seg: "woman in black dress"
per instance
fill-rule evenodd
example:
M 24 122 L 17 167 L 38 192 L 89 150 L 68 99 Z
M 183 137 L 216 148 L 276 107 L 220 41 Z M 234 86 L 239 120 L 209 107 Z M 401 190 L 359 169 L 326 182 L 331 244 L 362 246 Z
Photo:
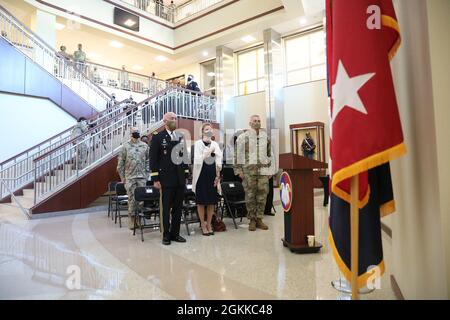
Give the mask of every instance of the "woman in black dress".
M 219 182 L 223 156 L 219 146 L 216 142 L 211 139 L 213 135 L 213 129 L 210 123 L 205 123 L 202 127 L 202 139 L 195 143 L 194 154 L 193 179 L 193 184 L 192 189 L 196 195 L 196 201 L 198 214 L 201 222 L 201 226 L 203 235 L 208 236 L 214 234 L 211 224 L 215 206 L 218 201 L 217 187 Z M 205 222 L 205 208 L 206 207 L 207 218 Z

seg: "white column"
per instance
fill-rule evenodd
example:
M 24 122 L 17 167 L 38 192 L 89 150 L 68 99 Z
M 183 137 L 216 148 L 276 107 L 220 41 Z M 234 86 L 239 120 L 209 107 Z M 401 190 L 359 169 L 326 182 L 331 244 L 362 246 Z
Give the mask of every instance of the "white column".
M 235 122 L 234 107 L 232 103 L 232 98 L 234 95 L 234 65 L 233 50 L 224 46 L 219 46 L 216 50 L 216 79 L 217 113 L 217 121 L 220 125 L 221 130 L 230 129 L 235 129 Z
M 278 129 L 279 135 L 277 142 L 279 146 L 279 152 L 284 153 L 286 149 L 285 142 L 285 132 L 284 109 L 283 67 L 282 50 L 281 35 L 272 29 L 267 29 L 263 31 L 264 45 L 265 77 L 265 84 L 266 88 L 265 92 L 266 96 L 266 101 L 265 105 L 266 109 L 267 129 L 270 134 L 272 129 Z

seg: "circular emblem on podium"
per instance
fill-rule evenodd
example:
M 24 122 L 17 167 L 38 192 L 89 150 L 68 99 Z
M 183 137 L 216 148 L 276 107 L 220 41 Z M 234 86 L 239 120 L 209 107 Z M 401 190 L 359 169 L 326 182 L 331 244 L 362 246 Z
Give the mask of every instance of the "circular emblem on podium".
M 293 199 L 291 178 L 287 172 L 283 172 L 281 175 L 280 180 L 280 196 L 281 202 L 284 212 L 289 212 L 291 208 Z

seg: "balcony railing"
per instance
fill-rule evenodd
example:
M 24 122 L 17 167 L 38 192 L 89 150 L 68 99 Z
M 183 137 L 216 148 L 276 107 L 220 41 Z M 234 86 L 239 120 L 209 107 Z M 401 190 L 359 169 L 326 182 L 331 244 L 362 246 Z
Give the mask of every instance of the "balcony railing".
M 192 0 L 185 3 L 179 6 L 171 5 L 164 5 L 162 1 L 146 0 L 120 0 L 123 2 L 135 7 L 148 13 L 154 15 L 172 23 L 178 22 L 192 15 L 200 12 L 224 0 Z
M 77 63 L 77 67 L 82 70 L 89 79 L 99 86 L 102 86 L 117 89 L 129 91 L 142 94 L 149 96 L 155 95 L 156 93 L 165 89 L 169 86 L 166 81 L 149 76 L 139 74 L 125 70 L 118 69 L 89 62 L 81 65 Z

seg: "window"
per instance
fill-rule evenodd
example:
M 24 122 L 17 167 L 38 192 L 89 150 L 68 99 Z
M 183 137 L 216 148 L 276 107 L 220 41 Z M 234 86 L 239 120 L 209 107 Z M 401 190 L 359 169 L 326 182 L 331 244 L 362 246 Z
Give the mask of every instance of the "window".
M 299 84 L 312 81 L 326 79 L 326 57 L 325 34 L 322 30 L 300 35 L 286 39 L 285 42 L 286 79 L 287 85 Z
M 264 53 L 264 49 L 261 47 L 255 49 L 238 54 L 238 89 L 239 95 L 244 95 L 266 90 L 265 89 L 265 76 Z

